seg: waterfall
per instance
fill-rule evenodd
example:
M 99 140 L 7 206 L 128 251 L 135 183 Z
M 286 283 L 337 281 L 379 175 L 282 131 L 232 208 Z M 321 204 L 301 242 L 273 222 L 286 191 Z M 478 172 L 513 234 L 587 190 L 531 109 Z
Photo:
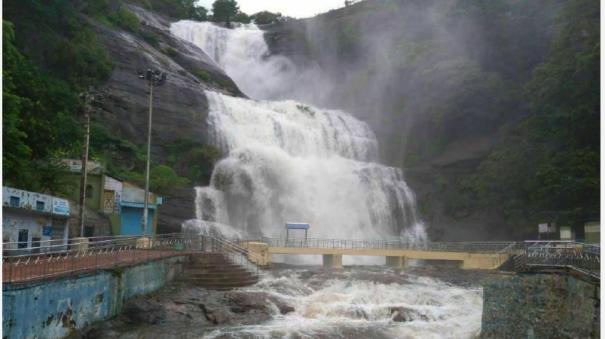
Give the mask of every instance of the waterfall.
M 262 31 L 252 25 L 242 25 L 230 30 L 208 23 L 181 21 L 170 26 L 173 34 L 197 45 L 215 60 L 253 100 L 228 96 L 210 91 L 205 92 L 209 103 L 208 121 L 210 141 L 221 149 L 226 156 L 215 166 L 209 187 L 197 188 L 197 223 L 219 227 L 232 227 L 244 233 L 277 236 L 283 232 L 285 222 L 292 221 L 311 223 L 310 237 L 317 237 L 371 239 L 403 235 L 411 240 L 426 240 L 424 228 L 417 218 L 414 194 L 406 184 L 401 170 L 377 163 L 378 145 L 376 137 L 367 124 L 342 111 L 323 109 L 291 100 L 257 100 L 279 97 L 278 90 L 284 84 L 295 85 L 295 68 L 287 58 L 269 55 Z
M 228 29 L 206 22 L 198 22 L 185 20 L 171 24 L 171 30 L 172 34 L 196 45 L 206 52 L 235 82 L 241 90 L 249 96 L 256 99 L 297 99 L 306 102 L 324 102 L 326 97 L 330 92 L 325 87 L 332 82 L 323 79 L 323 73 L 317 64 L 307 64 L 303 67 L 299 67 L 285 56 L 271 55 L 263 36 L 263 31 L 253 24 L 241 24 L 233 23 L 235 29 Z M 321 81 L 322 86 L 316 86 Z

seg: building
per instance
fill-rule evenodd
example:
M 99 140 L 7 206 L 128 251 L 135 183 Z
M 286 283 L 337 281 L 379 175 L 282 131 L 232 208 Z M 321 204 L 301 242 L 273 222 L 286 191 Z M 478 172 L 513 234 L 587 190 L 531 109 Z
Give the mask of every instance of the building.
M 87 161 L 87 175 L 86 206 L 94 211 L 99 211 L 102 207 L 101 201 L 102 197 L 105 177 L 103 167 L 100 163 L 92 161 Z M 66 198 L 75 202 L 79 202 L 80 196 L 80 185 L 82 164 L 82 160 L 67 159 L 63 159 L 62 162 L 68 169 L 63 175 L 62 181 L 66 186 Z
M 141 222 L 143 217 L 145 196 L 145 191 L 138 187 L 127 182 L 122 182 L 123 188 L 121 195 L 121 199 L 119 203 L 120 209 L 120 235 L 135 235 L 142 234 L 142 226 Z M 158 216 L 157 209 L 163 202 L 162 198 L 150 192 L 148 203 L 148 227 L 147 225 L 148 234 L 156 234 L 157 230 L 157 222 Z
M 12 250 L 33 251 L 46 251 L 51 244 L 56 245 L 67 245 L 68 237 L 67 221 L 70 214 L 70 205 L 68 200 L 40 193 L 26 191 L 9 187 L 3 187 L 3 243 L 12 243 L 3 250 Z
M 96 213 L 103 215 L 109 221 L 112 235 L 141 235 L 143 230 L 141 225 L 144 208 L 144 190 L 131 183 L 106 175 L 102 165 L 96 162 L 89 162 L 87 165 L 88 171 L 86 199 L 86 207 Z M 79 201 L 80 190 L 81 160 L 66 159 L 62 161 L 68 169 L 63 178 L 69 191 L 65 196 L 75 202 Z M 162 198 L 150 192 L 148 203 L 148 234 L 155 234 L 157 229 L 157 207 L 162 204 Z M 94 225 L 85 225 L 85 236 L 99 233 L 94 231 Z
M 600 222 L 596 221 L 597 222 L 587 222 L 584 227 L 585 238 L 585 242 L 591 244 L 600 244 Z

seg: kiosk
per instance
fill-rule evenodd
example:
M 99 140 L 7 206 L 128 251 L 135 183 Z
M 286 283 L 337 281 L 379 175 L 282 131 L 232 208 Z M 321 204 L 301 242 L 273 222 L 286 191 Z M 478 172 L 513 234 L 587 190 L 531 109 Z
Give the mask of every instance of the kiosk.
M 289 234 L 290 236 L 290 231 L 300 230 L 304 230 L 305 234 L 304 239 L 306 243 L 308 232 L 309 227 L 310 229 L 310 225 L 307 223 L 297 223 L 289 222 L 285 224 L 286 226 L 286 245 L 290 239 Z

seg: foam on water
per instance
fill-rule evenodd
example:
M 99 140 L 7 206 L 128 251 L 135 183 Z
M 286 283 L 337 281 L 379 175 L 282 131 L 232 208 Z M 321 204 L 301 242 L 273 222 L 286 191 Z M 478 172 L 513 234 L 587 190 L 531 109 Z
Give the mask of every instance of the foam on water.
M 297 276 L 269 276 L 247 291 L 263 291 L 274 295 L 294 306 L 294 312 L 282 316 L 277 310 L 272 321 L 259 325 L 224 328 L 205 334 L 210 338 L 223 336 L 231 338 L 255 336 L 259 338 L 292 337 L 350 337 L 350 335 L 395 338 L 472 338 L 479 335 L 481 326 L 482 300 L 482 291 L 478 288 L 464 288 L 450 285 L 433 278 L 411 276 L 406 284 L 387 284 L 364 280 L 354 280 L 345 274 L 343 278 L 326 280 L 318 287 L 311 287 Z

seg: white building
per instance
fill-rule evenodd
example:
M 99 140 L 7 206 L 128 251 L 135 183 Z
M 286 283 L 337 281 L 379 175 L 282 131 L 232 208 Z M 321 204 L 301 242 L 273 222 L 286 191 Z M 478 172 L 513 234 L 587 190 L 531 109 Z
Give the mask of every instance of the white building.
M 3 240 L 5 253 L 17 250 L 24 253 L 29 252 L 44 252 L 48 250 L 50 245 L 66 245 L 68 240 L 67 220 L 70 214 L 70 206 L 68 200 L 44 194 L 26 191 L 8 187 L 3 187 Z

